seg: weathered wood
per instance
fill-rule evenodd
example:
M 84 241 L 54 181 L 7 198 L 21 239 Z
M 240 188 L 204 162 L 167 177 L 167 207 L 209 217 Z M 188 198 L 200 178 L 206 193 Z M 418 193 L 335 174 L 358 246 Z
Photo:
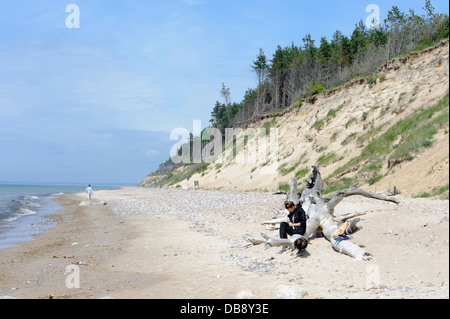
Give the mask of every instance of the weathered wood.
M 287 197 L 286 199 L 287 201 L 291 201 L 296 204 L 297 203 L 299 202 L 299 197 L 298 192 L 297 181 L 294 177 L 293 179 L 292 177 L 289 192 L 287 193 Z
M 261 223 L 262 225 L 271 224 L 278 224 L 282 222 L 287 218 L 285 217 L 281 217 L 283 218 L 274 218 L 276 219 L 267 220 Z
M 339 223 L 345 222 L 346 221 L 352 218 L 359 216 L 366 215 L 366 213 L 352 212 L 354 213 L 349 213 L 339 216 L 334 217 L 334 220 Z
M 350 189 L 339 190 L 328 194 L 323 196 L 324 201 L 327 202 L 330 208 L 334 208 L 343 198 L 356 195 L 360 195 L 365 197 L 388 201 L 392 202 L 396 204 L 400 204 L 398 200 L 392 197 L 384 196 L 380 194 L 368 192 L 363 190 L 359 188 L 348 188 Z
M 287 198 L 295 203 L 301 203 L 307 215 L 306 230 L 305 235 L 295 235 L 287 239 L 282 239 L 268 236 L 264 234 L 260 236 L 254 236 L 247 233 L 244 237 L 253 244 L 265 244 L 266 248 L 277 246 L 288 246 L 294 249 L 301 250 L 306 248 L 308 243 L 308 239 L 314 232 L 321 231 L 323 235 L 331 244 L 333 249 L 344 254 L 346 254 L 358 260 L 368 260 L 374 258 L 371 254 L 349 240 L 339 241 L 331 236 L 336 229 L 340 225 L 345 221 L 350 221 L 345 230 L 345 235 L 351 235 L 363 228 L 356 225 L 360 220 L 359 218 L 351 219 L 364 214 L 355 212 L 338 217 L 334 215 L 334 209 L 345 197 L 359 195 L 374 199 L 392 202 L 398 205 L 399 201 L 397 199 L 365 191 L 359 188 L 353 188 L 337 191 L 323 196 L 323 181 L 320 173 L 317 167 L 313 167 L 313 177 L 311 182 L 307 182 L 307 186 L 298 200 L 297 184 L 296 180 L 292 179 Z M 281 218 L 269 223 L 273 225 L 282 220 Z M 265 223 L 269 224 L 267 220 Z

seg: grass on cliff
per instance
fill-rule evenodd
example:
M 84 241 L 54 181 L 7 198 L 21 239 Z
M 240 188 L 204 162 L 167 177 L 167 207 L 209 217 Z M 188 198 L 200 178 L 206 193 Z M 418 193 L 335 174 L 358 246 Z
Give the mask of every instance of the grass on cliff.
M 447 93 L 444 97 L 433 106 L 426 108 L 423 107 L 415 111 L 407 117 L 398 121 L 377 138 L 373 140 L 364 148 L 359 156 L 352 158 L 349 162 L 335 170 L 327 179 L 329 179 L 340 174 L 349 168 L 360 164 L 365 161 L 369 163 L 377 162 L 381 159 L 396 160 L 400 161 L 411 160 L 424 149 L 433 145 L 433 136 L 441 129 L 448 125 L 449 119 L 449 94 Z M 377 165 L 378 169 L 374 170 L 373 175 L 374 180 L 367 181 L 372 184 L 382 178 L 377 171 L 382 167 Z M 366 133 L 366 137 L 373 136 L 381 130 L 377 127 Z M 401 141 L 397 144 L 395 142 L 400 138 Z
M 446 185 L 439 187 L 434 188 L 431 192 L 425 192 L 413 197 L 415 197 L 426 198 L 439 196 L 440 200 L 441 199 L 449 200 L 449 184 L 446 184 Z

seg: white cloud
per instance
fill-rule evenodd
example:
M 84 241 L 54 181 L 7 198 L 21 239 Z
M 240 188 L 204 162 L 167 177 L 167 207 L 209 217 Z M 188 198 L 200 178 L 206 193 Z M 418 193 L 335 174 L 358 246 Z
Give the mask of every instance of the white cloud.
M 161 155 L 161 153 L 157 150 L 149 149 L 151 150 L 147 150 L 146 155 L 148 157 L 153 157 Z

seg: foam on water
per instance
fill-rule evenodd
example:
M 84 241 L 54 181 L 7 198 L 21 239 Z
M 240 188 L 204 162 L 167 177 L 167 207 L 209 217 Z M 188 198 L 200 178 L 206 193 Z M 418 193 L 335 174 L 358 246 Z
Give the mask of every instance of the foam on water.
M 0 184 L 0 249 L 16 246 L 18 243 L 35 239 L 35 235 L 45 232 L 56 224 L 46 216 L 64 208 L 52 200 L 56 196 L 73 193 L 83 193 L 87 186 L 57 185 L 4 185 Z M 96 190 L 118 188 L 113 186 L 104 186 L 102 187 L 97 187 Z

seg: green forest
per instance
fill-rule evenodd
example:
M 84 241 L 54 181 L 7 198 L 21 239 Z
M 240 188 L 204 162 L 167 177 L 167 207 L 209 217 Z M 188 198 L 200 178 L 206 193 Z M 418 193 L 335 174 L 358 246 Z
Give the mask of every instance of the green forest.
M 211 114 L 211 126 L 218 128 L 222 131 L 226 128 L 239 126 L 244 123 L 261 114 L 279 112 L 293 104 L 299 104 L 302 98 L 323 92 L 328 89 L 339 86 L 352 79 L 373 74 L 382 65 L 389 62 L 392 58 L 434 45 L 440 40 L 449 37 L 449 15 L 436 13 L 431 1 L 427 0 L 424 5 L 422 14 L 417 14 L 411 9 L 406 13 L 400 11 L 398 7 L 393 6 L 384 22 L 378 22 L 378 28 L 368 29 L 363 21 L 356 24 L 351 35 L 347 36 L 337 29 L 330 40 L 322 37 L 319 44 L 315 43 L 310 34 L 306 34 L 302 39 L 302 45 L 296 46 L 293 42 L 291 46 L 284 47 L 278 46 L 270 60 L 261 49 L 250 66 L 257 79 L 258 86 L 247 90 L 241 102 L 230 103 L 230 90 L 223 83 L 220 89 L 221 101 L 216 101 Z
M 411 9 L 406 13 L 401 11 L 395 6 L 389 11 L 385 20 L 381 22 L 373 21 L 378 27 L 368 29 L 362 20 L 356 23 L 352 34 L 347 36 L 337 29 L 330 40 L 323 36 L 317 45 L 309 33 L 302 38 L 302 45 L 297 46 L 293 43 L 285 48 L 278 46 L 270 60 L 261 48 L 250 65 L 257 79 L 257 88 L 248 88 L 241 102 L 231 102 L 231 91 L 223 82 L 219 89 L 221 100 L 216 102 L 211 113 L 210 126 L 219 129 L 224 137 L 225 128 L 243 127 L 247 122 L 261 115 L 280 112 L 293 105 L 301 107 L 301 100 L 306 97 L 321 93 L 344 84 L 350 80 L 362 77 L 368 77 L 375 82 L 377 70 L 385 64 L 389 69 L 389 61 L 396 57 L 425 49 L 449 37 L 449 15 L 437 13 L 430 0 L 425 0 L 422 13 L 418 14 Z M 159 167 L 152 175 L 165 174 L 169 173 L 182 164 L 174 164 L 170 159 Z M 190 141 L 191 157 L 193 141 L 198 138 L 191 135 Z M 194 165 L 196 170 L 201 169 L 201 165 Z M 202 145 L 209 142 L 201 140 Z

